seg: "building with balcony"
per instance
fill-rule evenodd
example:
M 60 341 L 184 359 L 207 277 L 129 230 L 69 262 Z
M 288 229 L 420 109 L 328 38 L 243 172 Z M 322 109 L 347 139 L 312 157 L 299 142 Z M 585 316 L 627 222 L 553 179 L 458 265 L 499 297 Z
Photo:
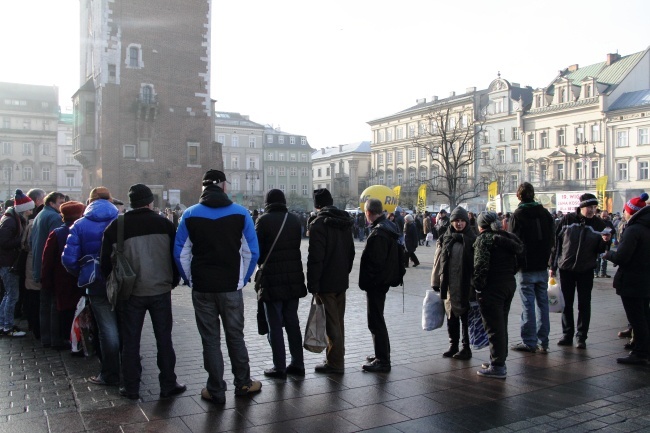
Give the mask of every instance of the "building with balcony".
M 538 191 L 595 191 L 596 179 L 606 174 L 610 176 L 609 190 L 616 185 L 612 181 L 619 150 L 612 143 L 607 130 L 607 112 L 612 104 L 625 93 L 649 88 L 650 58 L 646 50 L 625 56 L 617 54 L 607 54 L 605 61 L 583 67 L 576 64 L 561 70 L 548 86 L 534 90 L 532 107 L 523 116 L 522 137 L 526 179 L 535 185 Z
M 258 209 L 263 207 L 265 193 L 264 189 L 263 166 L 264 138 L 265 126 L 251 121 L 248 116 L 232 112 L 223 112 L 217 111 L 214 118 L 216 143 L 221 143 L 223 156 L 224 170 L 227 178 L 230 182 L 228 193 L 232 200 L 250 209 Z
M 70 113 L 61 113 L 59 120 L 57 129 L 56 152 L 56 158 L 57 162 L 56 169 L 56 190 L 68 196 L 70 199 L 85 202 L 87 197 L 82 197 L 81 192 L 82 166 L 73 156 L 73 143 L 72 139 L 73 133 L 73 115 Z
M 273 189 L 281 189 L 285 194 L 288 209 L 293 210 L 306 211 L 312 209 L 312 165 L 311 156 L 314 149 L 310 147 L 307 137 L 285 132 L 278 128 L 267 126 L 264 132 L 264 160 L 263 164 L 264 192 Z
M 214 142 L 214 102 L 210 97 L 211 0 L 169 0 L 161 7 L 153 7 L 148 0 L 81 0 L 80 7 L 80 87 L 73 96 L 74 121 L 73 132 L 73 155 L 83 166 L 83 197 L 93 188 L 100 185 L 107 186 L 116 197 L 126 198 L 130 184 L 146 183 L 154 192 L 154 206 L 192 205 L 198 201 L 201 191 L 201 177 L 210 168 L 222 168 L 221 146 Z
M 311 156 L 312 162 L 313 189 L 326 188 L 331 192 L 335 205 L 341 209 L 358 207 L 360 195 L 368 186 L 372 185 L 370 176 L 371 172 L 371 141 L 363 141 L 319 149 L 313 152 Z
M 15 189 L 20 188 L 26 193 L 29 189 L 40 188 L 46 191 L 52 191 L 56 189 L 57 126 L 59 121 L 59 96 L 57 87 L 14 83 L 0 83 L 0 155 L 0 199 L 5 200 L 12 197 Z

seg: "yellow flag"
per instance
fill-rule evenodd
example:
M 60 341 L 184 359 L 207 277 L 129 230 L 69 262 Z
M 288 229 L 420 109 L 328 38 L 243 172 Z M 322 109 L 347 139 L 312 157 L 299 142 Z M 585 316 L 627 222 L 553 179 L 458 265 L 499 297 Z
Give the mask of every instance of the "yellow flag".
M 397 200 L 398 205 L 399 203 L 400 196 L 401 190 L 401 186 L 397 186 L 393 188 L 393 190 L 394 194 Z
M 498 193 L 498 183 L 499 182 L 495 181 L 488 185 L 488 201 L 496 200 L 495 199 Z
M 418 192 L 417 209 L 418 213 L 424 213 L 426 209 L 426 197 L 427 185 L 423 184 L 419 186 Z
M 608 180 L 608 176 L 600 176 L 596 181 L 596 190 L 597 194 L 596 195 L 600 205 L 601 209 L 606 209 L 605 203 L 605 195 L 606 187 Z

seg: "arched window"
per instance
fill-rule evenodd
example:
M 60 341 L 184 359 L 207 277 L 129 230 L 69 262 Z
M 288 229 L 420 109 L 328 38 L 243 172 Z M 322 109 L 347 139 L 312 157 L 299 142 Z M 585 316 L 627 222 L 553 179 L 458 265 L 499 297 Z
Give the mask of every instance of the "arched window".
M 142 91 L 142 99 L 143 103 L 149 104 L 153 102 L 153 91 L 151 86 L 143 86 Z

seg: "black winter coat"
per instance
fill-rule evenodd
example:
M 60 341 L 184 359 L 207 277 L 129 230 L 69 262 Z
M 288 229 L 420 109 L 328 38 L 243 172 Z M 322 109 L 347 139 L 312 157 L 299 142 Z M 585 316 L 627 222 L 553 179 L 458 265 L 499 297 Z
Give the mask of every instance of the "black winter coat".
M 0 267 L 9 267 L 13 265 L 18 256 L 21 245 L 21 236 L 27 223 L 25 219 L 20 214 L 16 213 L 14 208 L 10 206 L 0 220 Z
M 502 230 L 494 232 L 490 230 L 480 233 L 474 245 L 475 252 L 474 263 L 474 277 L 472 283 L 473 289 L 478 293 L 496 290 L 514 291 L 516 287 L 515 275 L 518 270 L 518 259 L 522 254 L 524 249 L 522 243 L 517 236 Z
M 315 218 L 310 221 L 309 230 L 309 250 L 307 262 L 307 287 L 310 293 L 340 293 L 346 291 L 349 286 L 349 275 L 352 269 L 355 252 L 352 230 L 353 224 L 353 219 L 348 213 L 333 206 L 326 206 L 319 211 Z
M 618 295 L 636 298 L 650 298 L 650 285 L 647 278 L 647 267 L 650 262 L 650 205 L 635 213 L 627 223 L 624 236 L 619 245 L 617 251 L 608 251 L 604 258 L 611 261 L 619 266 L 614 277 L 613 285 Z
M 404 226 L 404 245 L 406 249 L 409 253 L 415 252 L 419 243 L 419 237 L 417 228 L 414 222 L 406 222 Z
M 302 257 L 300 248 L 302 235 L 301 221 L 299 217 L 288 212 L 286 205 L 278 203 L 274 203 L 266 206 L 265 213 L 258 218 L 255 226 L 260 250 L 260 256 L 258 260 L 259 267 L 264 263 L 282 224 L 283 218 L 287 215 L 287 220 L 266 264 L 261 272 L 261 288 L 258 292 L 258 299 L 266 302 L 282 301 L 304 297 L 307 293 L 302 264 Z
M 605 251 L 607 244 L 602 238 L 601 233 L 606 227 L 604 221 L 599 217 L 586 218 L 579 213 L 569 213 L 564 216 L 556 230 L 556 244 L 551 256 L 551 269 L 555 271 L 558 269 L 575 272 L 584 272 L 595 269 L 597 255 Z
M 397 226 L 383 215 L 381 215 L 373 222 L 361 257 L 359 273 L 359 288 L 366 291 L 377 291 L 386 292 L 389 288 L 387 281 L 394 266 L 386 263 L 390 256 L 390 249 L 400 247 L 397 245 L 399 237 Z
M 555 243 L 555 235 L 554 231 L 555 227 L 554 220 L 550 213 L 539 203 L 522 203 L 515 211 L 510 220 L 508 231 L 514 234 L 523 242 L 525 250 L 525 260 L 520 264 L 522 271 L 539 271 L 547 269 L 552 249 Z

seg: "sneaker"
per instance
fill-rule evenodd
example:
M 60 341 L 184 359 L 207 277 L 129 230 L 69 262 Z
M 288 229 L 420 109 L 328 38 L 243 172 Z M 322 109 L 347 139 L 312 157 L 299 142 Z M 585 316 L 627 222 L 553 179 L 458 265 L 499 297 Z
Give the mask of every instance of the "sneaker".
M 364 364 L 362 367 L 363 370 L 367 372 L 391 372 L 391 366 L 390 362 L 380 360 L 376 358 L 375 360 L 370 363 Z
M 454 359 L 461 360 L 468 360 L 472 358 L 472 353 L 470 348 L 468 347 L 463 347 L 463 349 L 455 354 L 453 356 Z
M 286 370 L 279 370 L 274 367 L 269 369 L 264 370 L 264 376 L 273 378 L 286 379 L 287 375 L 287 374 Z
M 201 398 L 212 403 L 222 405 L 226 403 L 226 400 L 225 395 L 220 397 L 216 397 L 210 394 L 206 387 L 201 390 Z
M 629 328 L 618 332 L 618 337 L 621 338 L 631 338 L 632 336 L 632 330 L 633 329 Z
M 603 274 L 600 274 L 600 278 L 611 278 L 611 276 L 605 273 L 601 273 Z
M 235 396 L 244 396 L 261 391 L 262 383 L 259 381 L 255 380 L 251 380 L 251 384 L 243 386 L 242 387 L 236 388 L 234 392 Z
M 648 363 L 648 359 L 637 356 L 635 353 L 630 353 L 627 357 L 617 358 L 617 363 L 631 365 L 647 365 Z
M 331 366 L 327 363 L 326 362 L 322 364 L 320 364 L 315 366 L 315 372 L 319 373 L 330 374 L 342 374 L 344 373 L 344 369 L 340 368 L 335 368 Z
M 488 362 L 484 362 L 486 363 L 482 363 L 481 366 L 482 369 L 488 369 L 490 367 L 490 363 Z
M 483 368 L 477 371 L 477 374 L 480 376 L 495 378 L 501 379 L 505 379 L 507 375 L 507 370 L 505 366 L 495 366 L 491 365 L 487 368 Z
M 549 353 L 549 349 L 550 348 L 539 345 L 538 344 L 536 352 L 542 354 L 547 354 Z
M 557 342 L 557 345 L 562 346 L 571 346 L 573 343 L 573 339 L 574 338 L 565 336 Z
M 301 376 L 305 376 L 305 368 L 303 367 L 298 367 L 291 364 L 289 364 L 286 369 L 286 373 L 290 375 Z
M 27 332 L 21 331 L 16 327 L 13 328 L 8 330 L 3 330 L 3 335 L 11 337 L 17 337 L 15 338 L 23 337 L 27 334 L 25 333 Z
M 520 342 L 510 347 L 511 350 L 525 352 L 534 353 L 537 351 L 537 347 L 535 347 L 529 346 L 522 342 Z
M 586 342 L 583 340 L 581 340 L 576 343 L 576 348 L 581 349 L 586 349 Z

